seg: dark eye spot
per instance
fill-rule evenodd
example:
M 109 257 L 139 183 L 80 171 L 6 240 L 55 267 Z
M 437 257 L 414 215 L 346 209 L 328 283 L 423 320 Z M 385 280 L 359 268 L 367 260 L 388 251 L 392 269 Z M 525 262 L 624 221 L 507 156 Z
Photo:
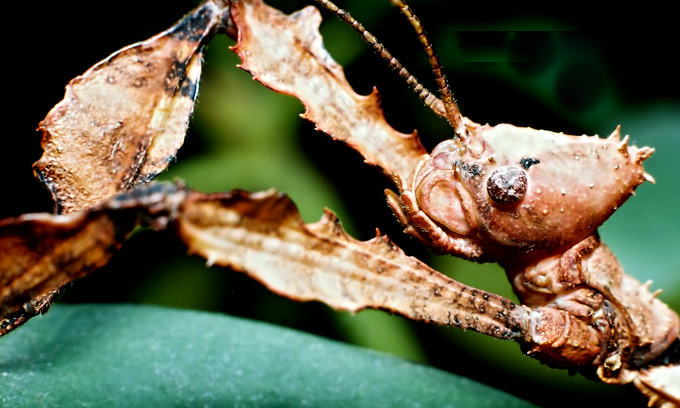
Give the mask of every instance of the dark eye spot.
M 520 164 L 524 169 L 528 169 L 532 166 L 540 163 L 540 160 L 538 159 L 526 157 L 527 158 L 523 158 L 520 160 Z
M 527 179 L 526 174 L 521 168 L 510 166 L 505 166 L 497 169 L 491 174 L 487 181 L 487 191 L 490 198 L 496 203 L 502 205 L 511 205 L 516 203 L 525 195 L 527 188 Z

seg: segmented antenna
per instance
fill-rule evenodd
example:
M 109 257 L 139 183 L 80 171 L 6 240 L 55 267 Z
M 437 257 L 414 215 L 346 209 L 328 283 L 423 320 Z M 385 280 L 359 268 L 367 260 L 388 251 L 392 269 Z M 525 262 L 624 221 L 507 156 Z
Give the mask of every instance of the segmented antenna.
M 340 8 L 329 0 L 314 0 L 319 4 L 347 23 L 364 38 L 364 39 L 389 65 L 395 71 L 404 79 L 408 85 L 429 108 L 437 114 L 446 118 L 452 126 L 458 136 L 464 135 L 465 130 L 460 113 L 440 64 L 439 60 L 430 43 L 420 21 L 407 4 L 399 0 L 388 0 L 394 5 L 400 9 L 401 13 L 405 15 L 416 32 L 421 43 L 424 47 L 434 74 L 443 102 L 421 84 L 417 80 L 364 26 L 350 15 L 347 11 Z
M 462 120 L 460 112 L 449 85 L 446 77 L 439 62 L 439 59 L 430 42 L 420 20 L 406 3 L 401 0 L 389 0 L 391 4 L 395 5 L 407 18 L 409 22 L 415 30 L 419 40 L 423 46 L 427 55 L 435 77 L 446 112 L 446 117 L 457 132 L 465 130 L 460 128 L 462 124 Z

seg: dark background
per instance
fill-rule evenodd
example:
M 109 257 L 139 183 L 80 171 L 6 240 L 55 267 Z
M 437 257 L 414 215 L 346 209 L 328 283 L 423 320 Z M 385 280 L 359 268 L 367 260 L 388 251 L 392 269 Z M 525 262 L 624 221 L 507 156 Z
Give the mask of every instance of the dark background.
M 678 154 L 680 150 L 680 105 L 677 54 L 678 34 L 667 28 L 673 26 L 669 12 L 645 4 L 643 9 L 597 11 L 575 5 L 561 9 L 522 9 L 513 4 L 498 9 L 487 4 L 429 0 L 411 4 L 433 39 L 463 113 L 478 122 L 506 123 L 578 134 L 609 134 L 619 122 L 637 145 L 653 145 L 658 151 L 645 167 L 658 179 L 655 186 L 647 185 L 602 228 L 602 234 L 629 272 L 642 281 L 652 279 L 665 290 L 662 299 L 680 310 L 680 258 L 677 253 L 680 220 L 676 209 L 680 198 Z M 244 276 L 220 269 L 204 267 L 203 261 L 185 255 L 185 249 L 170 236 L 142 231 L 133 236 L 111 264 L 66 289 L 62 302 L 137 302 L 219 311 L 280 324 L 410 358 L 484 382 L 545 406 L 597 405 L 628 406 L 640 399 L 634 391 L 598 384 L 545 367 L 522 355 L 517 346 L 452 329 L 427 326 L 377 312 L 363 312 L 354 317 L 332 311 L 318 303 L 295 303 L 271 294 Z M 317 221 L 324 205 L 337 212 L 353 237 L 371 239 L 377 226 L 411 254 L 466 283 L 512 296 L 500 268 L 431 256 L 426 249 L 404 237 L 385 204 L 381 191 L 390 184 L 346 147 L 314 132 L 312 126 L 296 117 L 302 107 L 289 97 L 277 95 L 254 83 L 247 74 L 233 67 L 238 61 L 226 47 L 233 42 L 220 36 L 211 43 L 206 54 L 206 67 L 194 121 L 176 163 L 163 179 L 182 178 L 200 191 L 279 188 L 296 200 L 307 222 Z M 196 2 L 122 1 L 113 3 L 73 2 L 42 2 L 10 6 L 4 28 L 5 125 L 0 153 L 0 173 L 4 182 L 0 203 L 0 218 L 52 209 L 50 195 L 33 179 L 31 165 L 41 154 L 37 124 L 62 97 L 68 81 L 117 49 L 161 32 L 195 6 Z M 448 125 L 427 110 L 348 27 L 326 14 L 322 32 L 332 55 L 344 66 L 348 78 L 358 92 L 366 95 L 374 84 L 380 90 L 387 120 L 401 132 L 417 129 L 428 148 L 451 135 Z M 413 32 L 398 11 L 382 0 L 343 2 L 415 75 L 435 90 L 427 62 Z M 288 13 L 309 3 L 300 1 L 270 1 Z

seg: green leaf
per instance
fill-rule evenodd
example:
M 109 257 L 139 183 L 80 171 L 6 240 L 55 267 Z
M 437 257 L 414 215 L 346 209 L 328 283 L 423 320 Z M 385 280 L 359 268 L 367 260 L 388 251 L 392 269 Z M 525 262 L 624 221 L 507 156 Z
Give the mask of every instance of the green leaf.
M 58 406 L 214 406 L 285 407 L 289 406 L 418 407 L 523 407 L 531 405 L 512 396 L 472 381 L 427 367 L 325 339 L 279 327 L 218 314 L 135 305 L 58 305 L 44 317 L 38 317 L 0 340 L 0 406 Z

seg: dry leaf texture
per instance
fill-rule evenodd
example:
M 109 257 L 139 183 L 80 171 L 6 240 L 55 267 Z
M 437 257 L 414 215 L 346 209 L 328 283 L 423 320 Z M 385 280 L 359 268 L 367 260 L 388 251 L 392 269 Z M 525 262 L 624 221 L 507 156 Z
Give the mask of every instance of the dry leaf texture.
M 465 286 L 433 270 L 417 259 L 407 256 L 383 235 L 366 242 L 356 241 L 345 234 L 335 216 L 328 211 L 319 223 L 304 225 L 291 199 L 277 192 L 205 194 L 191 192 L 172 184 L 152 184 L 135 189 L 88 210 L 68 215 L 26 215 L 0 223 L 0 252 L 7 254 L 0 263 L 0 300 L 2 305 L 3 333 L 10 330 L 40 310 L 25 306 L 26 302 L 47 296 L 65 284 L 105 264 L 132 228 L 143 221 L 161 230 L 171 221 L 190 251 L 206 258 L 208 263 L 231 267 L 247 273 L 277 293 L 300 301 L 319 300 L 337 309 L 356 311 L 366 308 L 385 309 L 412 319 L 461 327 L 505 339 L 523 340 L 527 330 L 527 310 L 500 296 Z
M 384 309 L 415 320 L 460 327 L 503 339 L 514 339 L 530 350 L 548 351 L 569 358 L 565 363 L 572 366 L 587 365 L 593 354 L 599 354 L 599 332 L 563 310 L 541 307 L 534 309 L 517 305 L 503 297 L 464 285 L 440 274 L 418 260 L 408 256 L 382 235 L 365 242 L 356 241 L 344 233 L 336 217 L 328 211 L 318 223 L 307 225 L 303 223 L 295 206 L 289 198 L 276 192 L 250 193 L 239 191 L 228 193 L 203 194 L 186 190 L 180 185 L 166 183 L 142 186 L 90 209 L 67 215 L 30 214 L 0 222 L 0 252 L 7 254 L 0 263 L 1 335 L 18 326 L 34 315 L 47 309 L 49 297 L 63 285 L 105 264 L 134 226 L 145 223 L 157 229 L 169 227 L 177 232 L 190 251 L 207 259 L 208 263 L 226 266 L 245 272 L 279 294 L 301 301 L 319 300 L 337 309 L 356 311 L 366 308 Z M 672 380 L 678 371 L 677 347 L 672 355 L 665 354 L 653 367 L 625 371 L 625 376 L 651 395 L 659 395 L 658 390 L 669 393 L 665 400 L 674 401 Z
M 666 364 L 641 370 L 639 373 L 634 373 L 635 378 L 633 382 L 640 391 L 649 398 L 649 406 L 657 406 L 663 408 L 672 408 L 680 406 L 680 360 L 677 347 L 674 365 L 668 362 Z
M 426 153 L 415 134 L 407 135 L 396 131 L 387 124 L 381 111 L 377 90 L 367 96 L 361 96 L 355 93 L 345 78 L 342 67 L 336 63 L 324 48 L 318 29 L 321 19 L 318 9 L 309 7 L 288 16 L 258 0 L 234 2 L 232 6 L 232 18 L 238 30 L 238 43 L 233 49 L 243 61 L 241 67 L 251 73 L 254 78 L 273 90 L 295 96 L 306 106 L 306 112 L 301 116 L 315 123 L 318 129 L 358 150 L 368 163 L 378 166 L 389 176 L 396 176 L 398 180 L 409 179 L 421 156 Z
M 91 68 L 68 85 L 64 99 L 52 109 L 40 125 L 43 135 L 44 156 L 34 165 L 35 173 L 53 194 L 58 212 L 68 213 L 92 206 L 134 186 L 152 179 L 167 166 L 183 143 L 197 93 L 201 71 L 201 51 L 204 44 L 212 35 L 221 23 L 225 9 L 212 0 L 204 3 L 168 30 L 148 40 L 122 49 Z
M 203 195 L 192 192 L 183 207 L 178 222 L 180 235 L 191 251 L 205 257 L 209 264 L 218 264 L 246 272 L 275 292 L 300 301 L 319 300 L 337 309 L 355 312 L 367 308 L 383 309 L 414 319 L 473 330 L 504 339 L 519 338 L 525 330 L 526 310 L 503 297 L 463 285 L 435 271 L 417 259 L 406 255 L 385 236 L 379 235 L 370 241 L 362 242 L 354 240 L 343 231 L 336 217 L 327 211 L 321 221 L 310 225 L 304 225 L 294 205 L 287 196 L 272 192 L 252 194 L 237 192 L 226 194 Z
M 0 253 L 4 254 L 0 260 L 0 314 L 2 318 L 0 325 L 0 334 L 7 332 L 47 307 L 41 302 L 48 301 L 54 291 L 66 284 L 106 264 L 115 250 L 119 247 L 126 234 L 120 234 L 126 228 L 122 225 L 116 225 L 106 214 L 99 212 L 81 212 L 68 215 L 56 216 L 45 214 L 25 215 L 16 219 L 3 220 L 0 224 Z
M 0 221 L 0 320 L 0 335 L 18 326 L 34 315 L 47 309 L 51 295 L 64 285 L 105 265 L 133 228 L 144 219 L 159 228 L 164 227 L 166 220 L 174 216 L 167 213 L 174 211 L 173 199 L 177 199 L 178 189 L 173 184 L 153 184 L 117 197 L 87 210 L 65 215 L 29 214 Z
M 320 15 L 310 7 L 287 16 L 257 0 L 228 3 L 208 0 L 165 33 L 115 53 L 68 84 L 65 97 L 42 122 L 44 155 L 35 166 L 36 175 L 51 189 L 59 212 L 76 214 L 59 216 L 30 215 L 0 222 L 0 251 L 7 256 L 0 260 L 0 335 L 47 308 L 52 294 L 63 285 L 105 264 L 133 227 L 144 221 L 159 229 L 172 222 L 190 251 L 205 257 L 209 262 L 244 271 L 276 292 L 299 301 L 319 300 L 337 309 L 356 311 L 366 308 L 385 309 L 412 319 L 462 327 L 503 339 L 515 339 L 545 362 L 584 367 L 602 356 L 600 336 L 595 324 L 556 304 L 536 302 L 533 309 L 513 304 L 510 300 L 460 284 L 436 272 L 415 258 L 409 257 L 382 235 L 363 243 L 348 237 L 330 211 L 316 224 L 304 225 L 290 199 L 274 192 L 251 194 L 240 192 L 205 195 L 169 185 L 153 185 L 110 198 L 154 178 L 173 159 L 184 139 L 200 80 L 202 47 L 218 28 L 229 25 L 228 33 L 239 38 L 234 50 L 243 60 L 243 68 L 268 87 L 301 99 L 307 111 L 301 116 L 315 123 L 319 129 L 359 151 L 367 161 L 392 177 L 406 197 L 389 196 L 399 218 L 429 244 L 436 244 L 436 234 L 423 235 L 432 224 L 419 219 L 418 204 L 439 223 L 460 234 L 477 228 L 458 214 L 441 213 L 442 193 L 427 202 L 423 186 L 413 186 L 429 157 L 416 136 L 397 132 L 385 122 L 376 90 L 370 96 L 357 95 L 346 80 L 342 69 L 324 49 L 318 30 Z M 616 383 L 632 382 L 657 405 L 677 403 L 678 356 L 656 365 L 625 367 Z M 483 165 L 521 165 L 525 170 L 546 168 L 549 160 L 526 153 L 502 163 L 494 149 L 505 143 L 515 155 L 517 140 L 504 134 L 500 139 L 454 141 L 449 149 L 468 181 L 485 172 L 483 166 L 460 164 L 461 151 L 490 153 Z M 484 229 L 503 245 L 515 242 L 496 218 L 484 221 Z M 503 205 L 511 205 L 519 199 L 479 185 L 479 202 L 487 205 L 486 192 Z M 479 258 L 480 249 L 454 242 L 447 248 L 464 257 Z M 582 220 L 589 235 L 622 201 L 606 204 L 602 221 Z M 566 240 L 546 231 L 544 223 L 531 222 L 538 227 L 538 243 L 557 238 L 561 248 Z M 624 328 L 613 327 L 612 343 L 623 343 Z M 555 220 L 555 230 L 572 231 L 565 227 L 571 215 Z M 640 164 L 652 151 L 642 149 L 631 156 Z M 649 178 L 640 168 L 636 185 Z M 518 246 L 526 245 L 527 235 L 521 230 Z M 542 192 L 557 179 L 551 172 Z M 629 157 L 625 142 L 616 150 Z M 604 184 L 600 191 L 607 196 L 612 187 Z M 568 153 L 582 164 L 581 154 Z M 603 366 L 616 366 L 609 357 Z M 442 187 L 438 179 L 427 186 Z M 580 180 L 591 190 L 596 184 Z M 466 127 L 479 127 L 466 119 Z M 517 253 L 513 243 L 509 259 Z M 628 302 L 620 310 L 633 309 Z M 445 172 L 455 167 L 446 162 Z M 574 174 L 559 165 L 559 171 Z M 442 163 L 444 156 L 432 156 Z

